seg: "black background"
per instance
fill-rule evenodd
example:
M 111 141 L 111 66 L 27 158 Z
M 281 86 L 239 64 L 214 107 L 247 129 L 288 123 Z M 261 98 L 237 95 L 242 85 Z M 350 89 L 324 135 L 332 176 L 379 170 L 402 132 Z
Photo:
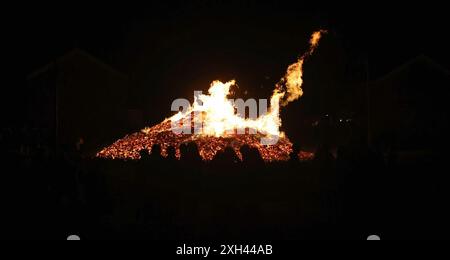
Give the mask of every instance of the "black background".
M 305 96 L 302 101 L 291 105 L 282 114 L 287 134 L 295 141 L 301 138 L 295 135 L 297 120 L 292 114 L 321 115 L 347 107 L 356 113 L 364 114 L 361 92 L 355 82 L 374 81 L 422 53 L 444 68 L 450 68 L 448 25 L 449 12 L 444 3 L 408 1 L 403 3 L 383 2 L 338 3 L 291 1 L 218 1 L 156 1 L 145 4 L 121 3 L 85 3 L 81 2 L 8 4 L 2 8 L 2 57 L 4 81 L 1 85 L 1 127 L 20 127 L 27 124 L 27 75 L 75 48 L 83 49 L 133 79 L 127 94 L 127 107 L 142 110 L 149 126 L 168 116 L 172 100 L 179 97 L 190 98 L 194 90 L 206 90 L 211 81 L 237 79 L 239 86 L 237 94 L 257 98 L 267 98 L 288 65 L 306 50 L 310 33 L 318 29 L 329 30 L 317 52 L 305 66 Z M 345 234 L 345 227 L 335 225 L 331 234 L 321 228 L 310 230 L 294 238 L 357 238 L 363 238 L 367 232 L 384 230 L 387 237 L 394 239 L 444 238 L 448 230 L 447 209 L 447 177 L 445 168 L 447 152 L 443 141 L 438 162 L 431 161 L 415 169 L 403 168 L 394 176 L 375 178 L 356 177 L 351 183 L 352 189 L 345 191 L 355 198 L 364 193 L 375 204 L 391 200 L 400 201 L 413 193 L 411 203 L 398 208 L 394 202 L 385 208 L 379 205 L 375 207 L 384 218 L 372 226 L 362 220 Z M 68 232 L 81 230 L 91 238 L 120 238 L 122 233 L 109 234 L 89 232 L 89 228 L 96 225 L 97 221 L 90 220 L 89 210 L 85 211 L 80 221 L 75 224 L 72 219 L 56 221 L 52 202 L 43 206 L 39 217 L 34 218 L 32 212 L 39 211 L 39 206 L 29 206 L 34 203 L 33 197 L 46 200 L 32 182 L 40 176 L 16 175 L 16 169 L 5 166 L 4 197 L 6 202 L 4 238 L 24 238 L 29 231 L 43 232 L 46 228 L 38 226 L 40 222 L 51 226 L 45 238 L 64 238 L 64 223 L 72 223 Z M 354 220 L 360 202 L 356 199 L 350 203 L 353 207 L 345 216 L 348 222 Z M 374 171 L 366 161 L 361 161 L 356 168 L 362 173 Z M 378 201 L 376 192 L 387 187 L 388 191 Z M 283 191 L 283 181 L 276 183 L 274 189 Z M 135 233 L 125 231 L 127 238 L 134 238 Z M 194 183 L 200 178 L 194 177 L 187 183 Z M 138 234 L 137 238 L 147 238 L 145 234 Z M 388 221 L 391 210 L 395 216 Z M 428 91 L 447 91 L 446 89 Z M 360 227 L 366 227 L 358 233 Z

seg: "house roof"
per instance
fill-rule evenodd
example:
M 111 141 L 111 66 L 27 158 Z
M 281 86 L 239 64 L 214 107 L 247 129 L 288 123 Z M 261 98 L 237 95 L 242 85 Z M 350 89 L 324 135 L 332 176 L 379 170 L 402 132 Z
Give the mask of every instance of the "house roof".
M 123 73 L 113 68 L 109 65 L 107 64 L 95 57 L 83 50 L 76 48 L 75 48 L 62 56 L 57 58 L 53 61 L 42 67 L 34 71 L 27 76 L 28 81 L 29 80 L 34 78 L 54 67 L 56 63 L 59 63 L 64 61 L 72 57 L 76 56 L 80 56 L 85 59 L 91 62 L 96 64 L 96 65 L 117 75 L 124 78 L 128 77 Z
M 423 54 L 418 56 L 398 67 L 389 73 L 376 80 L 375 81 L 375 82 L 379 82 L 384 81 L 400 73 L 401 73 L 414 65 L 422 63 L 432 67 L 436 70 L 439 71 L 444 74 L 450 76 L 450 71 L 444 67 L 439 64 L 429 57 Z

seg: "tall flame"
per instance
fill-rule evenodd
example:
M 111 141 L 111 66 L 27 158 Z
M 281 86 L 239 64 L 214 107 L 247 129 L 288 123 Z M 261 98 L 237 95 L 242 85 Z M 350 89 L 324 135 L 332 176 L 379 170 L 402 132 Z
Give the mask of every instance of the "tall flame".
M 304 92 L 302 88 L 303 82 L 303 66 L 304 62 L 308 57 L 312 55 L 318 46 L 323 34 L 328 32 L 325 30 L 320 30 L 313 33 L 310 39 L 310 46 L 308 51 L 303 55 L 299 58 L 297 62 L 289 66 L 285 75 L 276 86 L 276 93 L 285 93 L 285 98 L 282 103 L 282 106 L 285 106 L 290 103 L 297 100 L 302 97 Z
M 281 120 L 279 116 L 280 110 L 280 100 L 282 107 L 300 98 L 303 94 L 302 86 L 303 84 L 303 65 L 305 60 L 314 53 L 325 30 L 321 30 L 313 33 L 310 40 L 310 45 L 308 51 L 300 57 L 298 61 L 288 67 L 286 74 L 277 85 L 271 98 L 271 107 L 267 113 L 255 119 L 246 119 L 236 114 L 234 104 L 228 99 L 231 89 L 236 83 L 234 80 L 224 83 L 220 81 L 214 81 L 209 90 L 209 95 L 200 95 L 194 103 L 193 107 L 184 114 L 180 113 L 169 119 L 172 121 L 178 121 L 191 115 L 192 112 L 198 112 L 205 116 L 194 118 L 195 123 L 203 124 L 201 135 L 220 137 L 226 136 L 234 133 L 236 129 L 253 129 L 265 135 L 280 136 L 284 136 L 284 133 L 280 132 Z
M 224 83 L 220 81 L 214 81 L 209 88 L 209 95 L 198 95 L 193 103 L 186 112 L 181 112 L 153 127 L 144 129 L 140 132 L 126 137 L 99 152 L 97 156 L 102 158 L 139 159 L 141 150 L 151 151 L 153 144 L 160 144 L 162 148 L 162 155 L 166 157 L 168 147 L 174 147 L 177 151 L 177 157 L 180 158 L 180 146 L 185 143 L 195 142 L 199 149 L 200 154 L 204 160 L 212 160 L 219 151 L 223 151 L 227 147 L 232 147 L 241 160 L 240 147 L 247 145 L 258 149 L 264 161 L 273 161 L 288 160 L 292 150 L 292 144 L 280 129 L 281 125 L 280 107 L 298 99 L 303 95 L 303 65 L 305 60 L 314 53 L 325 30 L 320 30 L 312 34 L 308 51 L 299 58 L 297 62 L 289 66 L 285 75 L 276 86 L 270 101 L 270 109 L 264 114 L 256 118 L 245 118 L 236 114 L 236 105 L 228 99 L 232 87 L 237 84 L 234 80 Z M 201 125 L 200 132 L 196 132 L 192 135 L 177 134 L 173 126 L 186 126 L 191 129 L 192 124 Z M 264 136 L 277 137 L 278 142 L 273 145 L 259 142 L 258 137 L 266 138 Z M 247 129 L 257 133 L 257 135 L 247 135 Z M 244 130 L 244 134 L 236 135 L 236 131 Z

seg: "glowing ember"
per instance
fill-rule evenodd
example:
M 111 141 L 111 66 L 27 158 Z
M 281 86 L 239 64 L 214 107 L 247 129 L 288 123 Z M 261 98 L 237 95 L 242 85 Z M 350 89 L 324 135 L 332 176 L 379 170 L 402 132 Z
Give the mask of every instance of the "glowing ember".
M 129 159 L 136 160 L 141 158 L 140 151 L 145 150 L 151 152 L 152 147 L 155 143 L 161 145 L 163 157 L 167 157 L 167 149 L 170 147 L 176 147 L 176 156 L 180 159 L 180 146 L 192 142 L 196 143 L 199 149 L 199 153 L 203 160 L 208 161 L 212 160 L 218 152 L 224 151 L 228 147 L 232 147 L 240 159 L 243 159 L 240 151 L 241 147 L 246 145 L 250 147 L 258 149 L 262 157 L 266 161 L 283 161 L 288 160 L 292 150 L 292 143 L 286 138 L 281 138 L 276 145 L 268 146 L 261 145 L 260 138 L 256 135 L 244 134 L 246 135 L 231 135 L 223 137 L 218 137 L 195 135 L 176 134 L 171 131 L 171 125 L 170 121 L 166 121 L 145 131 L 130 135 L 118 141 L 109 147 L 98 153 L 97 156 L 103 158 L 128 160 Z
M 120 140 L 98 153 L 96 157 L 115 159 L 140 159 L 140 152 L 144 150 L 151 152 L 152 146 L 158 144 L 162 147 L 162 156 L 167 156 L 168 147 L 174 147 L 177 152 L 177 158 L 180 158 L 180 145 L 193 142 L 198 146 L 201 159 L 208 161 L 213 159 L 217 153 L 222 151 L 229 147 L 234 149 L 238 157 L 242 159 L 240 151 L 241 147 L 246 146 L 258 149 L 264 161 L 288 161 L 292 150 L 292 144 L 280 129 L 281 125 L 280 110 L 280 105 L 285 106 L 289 103 L 298 99 L 303 95 L 302 85 L 303 67 L 305 59 L 312 55 L 317 46 L 324 31 L 313 32 L 310 42 L 310 47 L 307 53 L 300 57 L 296 63 L 289 66 L 286 74 L 276 86 L 270 102 L 270 108 L 268 112 L 257 118 L 244 118 L 236 114 L 236 105 L 229 98 L 231 88 L 235 85 L 235 81 L 223 83 L 219 81 L 212 82 L 208 95 L 201 95 L 197 97 L 193 105 L 185 111 L 181 112 L 153 127 L 144 129 L 140 132 L 128 136 Z M 187 134 L 177 130 L 189 128 L 189 126 L 201 125 L 201 129 L 193 134 Z M 273 140 L 274 136 L 276 141 L 272 143 L 268 143 L 261 140 Z
M 310 161 L 314 159 L 315 158 L 315 154 L 311 152 L 301 151 L 300 151 L 298 155 L 299 160 L 302 161 Z

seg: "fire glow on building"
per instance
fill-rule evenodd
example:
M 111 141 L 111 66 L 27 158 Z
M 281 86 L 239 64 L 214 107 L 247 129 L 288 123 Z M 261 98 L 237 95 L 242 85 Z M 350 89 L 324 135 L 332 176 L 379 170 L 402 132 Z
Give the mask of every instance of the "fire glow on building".
M 141 150 L 151 152 L 153 145 L 161 145 L 162 156 L 166 157 L 169 146 L 175 148 L 177 158 L 181 158 L 180 147 L 185 144 L 195 143 L 203 160 L 208 161 L 212 160 L 216 154 L 231 146 L 242 161 L 241 147 L 246 146 L 258 149 L 262 157 L 266 162 L 281 161 L 288 161 L 293 150 L 293 145 L 288 138 L 280 129 L 282 124 L 280 116 L 280 109 L 303 96 L 303 65 L 306 59 L 314 53 L 322 36 L 327 31 L 321 30 L 312 34 L 308 51 L 299 58 L 297 62 L 289 66 L 285 75 L 275 87 L 270 102 L 270 107 L 266 113 L 254 119 L 247 119 L 237 114 L 235 105 L 229 98 L 232 88 L 237 83 L 233 80 L 225 83 L 215 80 L 211 85 L 208 95 L 199 95 L 187 111 L 180 112 L 157 125 L 127 136 L 99 152 L 96 157 L 108 159 L 137 160 L 141 158 Z M 201 131 L 196 131 L 192 134 L 188 134 L 177 131 L 173 128 L 185 126 L 191 122 L 190 128 L 196 125 L 201 125 Z M 273 139 L 277 141 L 269 144 L 260 141 L 266 139 Z M 244 129 L 244 133 L 238 133 L 237 129 Z

